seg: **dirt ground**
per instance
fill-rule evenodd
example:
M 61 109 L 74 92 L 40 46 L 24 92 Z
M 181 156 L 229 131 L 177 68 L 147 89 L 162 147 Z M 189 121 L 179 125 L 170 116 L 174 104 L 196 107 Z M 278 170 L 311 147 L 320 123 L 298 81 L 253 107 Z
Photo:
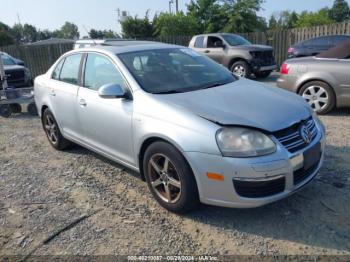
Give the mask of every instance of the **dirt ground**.
M 184 216 L 172 214 L 158 206 L 151 196 L 146 185 L 138 175 L 81 147 L 76 147 L 66 152 L 55 151 L 47 141 L 38 118 L 24 114 L 5 119 L 0 117 L 0 255 L 119 255 L 135 255 L 140 254 L 163 255 L 199 255 L 208 254 L 213 255 L 244 254 L 275 255 L 298 254 L 317 255 L 350 254 L 350 109 L 342 109 L 321 118 L 327 126 L 327 149 L 325 163 L 319 175 L 309 186 L 287 199 L 261 208 L 246 210 L 221 208 L 202 205 L 198 210 Z M 60 229 L 75 221 L 78 217 L 83 220 L 52 239 L 46 239 Z M 85 219 L 84 215 L 92 215 Z

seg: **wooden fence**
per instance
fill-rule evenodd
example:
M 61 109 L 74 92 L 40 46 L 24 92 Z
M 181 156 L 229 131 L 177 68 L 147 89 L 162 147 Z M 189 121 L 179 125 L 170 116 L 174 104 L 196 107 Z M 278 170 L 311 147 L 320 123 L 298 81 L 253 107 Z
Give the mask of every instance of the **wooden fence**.
M 278 31 L 272 31 L 240 34 L 255 44 L 273 45 L 277 63 L 280 65 L 287 57 L 287 48 L 294 44 L 318 36 L 340 34 L 350 34 L 350 21 L 346 22 L 329 25 Z M 0 47 L 0 51 L 6 52 L 15 57 L 23 60 L 29 68 L 34 77 L 43 73 L 54 63 L 59 56 L 73 48 L 73 44 L 68 44 L 53 44 L 37 46 L 16 46 Z M 170 36 L 168 37 L 148 38 L 143 40 L 157 41 L 161 42 L 187 46 L 192 36 Z

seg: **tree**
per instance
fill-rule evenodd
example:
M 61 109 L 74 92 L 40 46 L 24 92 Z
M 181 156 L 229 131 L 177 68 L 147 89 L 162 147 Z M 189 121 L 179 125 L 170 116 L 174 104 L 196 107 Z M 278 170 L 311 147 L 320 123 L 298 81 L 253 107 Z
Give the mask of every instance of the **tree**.
M 38 41 L 43 40 L 51 39 L 51 38 L 55 37 L 54 33 L 47 29 L 43 30 L 38 30 L 37 35 L 37 39 Z
M 11 31 L 14 38 L 17 43 L 22 43 L 23 41 L 23 26 L 21 24 L 17 23 L 12 27 Z
M 78 39 L 80 36 L 78 28 L 74 23 L 66 22 L 65 23 L 57 33 L 57 36 L 61 38 L 70 39 Z
M 35 26 L 28 24 L 24 24 L 22 32 L 22 36 L 23 42 L 27 43 L 31 43 L 37 41 L 37 30 Z
M 314 26 L 325 25 L 334 23 L 334 20 L 329 17 L 329 10 L 328 8 L 324 8 L 316 12 L 311 12 L 303 11 L 300 15 L 298 20 L 296 24 L 297 27 L 309 27 Z
M 342 22 L 346 20 L 350 19 L 350 9 L 348 3 L 344 0 L 335 0 L 333 6 L 330 10 L 330 17 L 337 22 Z
M 145 18 L 141 19 L 136 16 L 134 17 L 128 17 L 123 21 L 121 21 L 122 32 L 124 38 L 148 38 L 153 36 L 153 26 L 149 19 L 148 14 L 148 12 L 146 12 Z
M 279 30 L 295 28 L 297 25 L 298 19 L 299 19 L 298 15 L 295 11 L 291 12 L 289 10 L 285 10 L 277 13 L 274 13 L 270 18 L 269 25 L 269 29 L 275 30 Z
M 196 21 L 193 17 L 186 15 L 182 12 L 176 14 L 162 13 L 155 19 L 155 34 L 161 36 L 187 35 L 192 35 L 198 33 L 198 27 Z
M 120 38 L 120 36 L 116 33 L 115 33 L 111 30 L 99 30 L 91 29 L 89 33 L 89 38 L 94 39 L 98 39 L 115 38 Z
M 190 4 L 187 5 L 188 11 L 188 15 L 197 22 L 196 23 L 199 28 L 200 32 L 204 33 L 219 32 L 228 21 L 229 17 L 226 11 L 222 7 L 217 0 L 191 0 Z
M 10 29 L 11 31 L 10 27 L 5 24 L 0 22 L 0 46 L 4 46 L 14 44 L 15 41 L 12 35 L 11 34 Z

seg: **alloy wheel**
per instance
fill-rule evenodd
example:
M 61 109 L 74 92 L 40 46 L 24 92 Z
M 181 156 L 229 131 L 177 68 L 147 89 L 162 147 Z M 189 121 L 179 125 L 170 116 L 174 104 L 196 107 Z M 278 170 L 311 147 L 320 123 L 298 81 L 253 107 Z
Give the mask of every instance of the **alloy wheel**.
M 56 124 L 53 118 L 50 114 L 47 114 L 45 118 L 44 124 L 46 133 L 51 143 L 55 145 L 56 144 L 58 143 L 58 129 Z
M 240 77 L 244 77 L 246 76 L 246 72 L 245 68 L 241 65 L 238 65 L 233 68 L 233 72 L 236 76 Z
M 182 191 L 181 190 L 181 181 L 175 166 L 170 159 L 166 156 L 162 154 L 154 154 L 150 159 L 148 165 L 148 172 L 150 175 L 150 182 L 154 190 L 160 199 L 167 203 L 176 203 L 180 199 Z
M 328 105 L 329 101 L 329 97 L 327 92 L 323 87 L 319 86 L 308 86 L 304 91 L 302 95 L 302 96 L 309 104 L 314 110 L 319 111 L 324 109 Z

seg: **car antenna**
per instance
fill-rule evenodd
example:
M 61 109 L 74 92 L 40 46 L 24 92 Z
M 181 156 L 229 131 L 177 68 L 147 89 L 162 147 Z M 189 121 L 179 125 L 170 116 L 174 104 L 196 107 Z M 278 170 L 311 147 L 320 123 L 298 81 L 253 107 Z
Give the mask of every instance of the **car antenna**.
M 84 24 L 83 27 L 87 34 L 89 35 L 89 33 L 86 27 L 85 26 Z M 91 38 L 92 42 L 93 41 L 95 47 L 97 44 L 94 39 Z

